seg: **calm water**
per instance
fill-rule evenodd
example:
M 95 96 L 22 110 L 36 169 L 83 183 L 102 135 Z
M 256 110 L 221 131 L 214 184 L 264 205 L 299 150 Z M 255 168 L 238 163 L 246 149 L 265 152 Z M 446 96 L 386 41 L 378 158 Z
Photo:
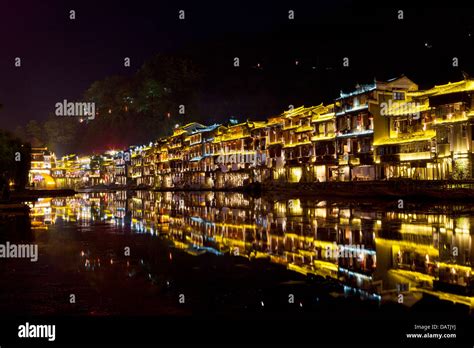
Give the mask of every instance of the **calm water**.
M 32 241 L 39 245 L 39 261 L 33 264 L 27 260 L 5 259 L 0 265 L 3 276 L 1 281 L 0 312 L 6 314 L 135 315 L 179 315 L 217 313 L 240 315 L 277 312 L 304 315 L 318 312 L 337 317 L 343 313 L 364 316 L 413 313 L 468 314 L 474 299 L 472 274 L 474 217 L 470 206 L 440 206 L 405 202 L 403 210 L 396 203 L 354 202 L 336 202 L 289 198 L 256 198 L 237 193 L 210 192 L 202 193 L 180 193 L 141 191 L 131 192 L 119 191 L 112 193 L 83 193 L 69 198 L 45 198 L 29 204 L 31 208 L 30 218 L 18 216 L 4 216 L 1 221 L 2 241 Z

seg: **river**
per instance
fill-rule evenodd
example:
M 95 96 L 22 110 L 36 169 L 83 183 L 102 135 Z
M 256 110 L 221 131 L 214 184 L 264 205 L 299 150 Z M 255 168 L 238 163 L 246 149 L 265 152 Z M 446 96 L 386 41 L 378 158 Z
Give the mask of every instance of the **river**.
M 161 315 L 178 316 L 219 314 L 240 316 L 278 313 L 282 315 L 303 316 L 316 312 L 331 316 L 402 316 L 407 313 L 453 315 L 468 315 L 472 306 L 474 280 L 472 274 L 474 220 L 473 207 L 466 205 L 443 205 L 407 202 L 400 209 L 399 202 L 353 201 L 335 201 L 290 197 L 253 197 L 240 193 L 218 192 L 189 192 L 118 191 L 81 193 L 71 197 L 45 198 L 29 203 L 30 217 L 9 215 L 0 220 L 1 242 L 38 244 L 39 255 L 37 263 L 24 259 L 4 259 L 0 264 L 2 274 L 0 308 L 1 314 L 102 316 L 119 315 Z

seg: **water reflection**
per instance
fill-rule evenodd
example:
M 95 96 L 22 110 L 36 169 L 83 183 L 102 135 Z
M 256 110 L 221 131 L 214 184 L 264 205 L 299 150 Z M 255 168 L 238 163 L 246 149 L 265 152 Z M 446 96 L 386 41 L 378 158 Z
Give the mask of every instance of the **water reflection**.
M 292 199 L 278 200 L 248 197 L 242 194 L 218 192 L 192 193 L 140 191 L 132 192 L 119 191 L 106 193 L 84 193 L 68 198 L 43 199 L 31 204 L 32 229 L 45 229 L 59 221 L 79 224 L 86 227 L 98 222 L 109 224 L 114 228 L 129 228 L 136 233 L 166 237 L 175 247 L 193 255 L 208 253 L 219 255 L 226 254 L 253 259 L 263 258 L 309 277 L 333 280 L 343 285 L 344 291 L 380 301 L 398 301 L 400 292 L 406 296 L 405 305 L 421 294 L 435 295 L 440 298 L 474 307 L 472 264 L 473 255 L 472 238 L 474 227 L 472 214 L 458 213 L 462 207 L 424 207 L 421 211 L 414 209 L 403 211 L 371 204 L 367 205 L 325 201 Z M 80 254 L 87 269 L 101 268 L 101 262 L 115 263 L 112 255 L 108 260 L 93 259 L 84 252 Z M 343 246 L 348 254 L 339 254 Z

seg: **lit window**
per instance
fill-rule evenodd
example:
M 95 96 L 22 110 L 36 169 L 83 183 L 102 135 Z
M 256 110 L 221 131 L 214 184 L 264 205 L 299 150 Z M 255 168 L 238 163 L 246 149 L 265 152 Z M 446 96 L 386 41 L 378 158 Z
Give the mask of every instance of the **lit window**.
M 405 93 L 403 92 L 394 92 L 393 97 L 394 100 L 405 100 Z

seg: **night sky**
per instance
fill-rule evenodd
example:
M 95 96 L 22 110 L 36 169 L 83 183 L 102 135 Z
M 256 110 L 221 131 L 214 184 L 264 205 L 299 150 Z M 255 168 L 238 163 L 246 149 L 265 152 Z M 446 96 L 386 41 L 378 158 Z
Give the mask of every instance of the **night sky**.
M 423 88 L 462 79 L 462 71 L 474 75 L 474 10 L 469 8 L 431 8 L 413 3 L 396 2 L 385 8 L 382 1 L 372 3 L 355 1 L 260 2 L 254 1 L 187 2 L 177 1 L 3 1 L 0 5 L 0 78 L 1 128 L 13 129 L 31 119 L 44 120 L 54 109 L 54 104 L 65 99 L 73 100 L 79 98 L 92 82 L 116 74 L 131 74 L 137 71 L 146 59 L 157 53 L 188 55 L 206 72 L 206 84 L 200 94 L 200 112 L 209 115 L 209 121 L 219 121 L 234 116 L 240 119 L 262 119 L 287 109 L 288 105 L 315 105 L 321 102 L 329 103 L 342 89 L 348 91 L 358 83 L 370 83 L 375 78 L 382 80 L 405 74 Z M 183 22 L 177 18 L 179 9 L 186 10 L 186 18 Z M 14 57 L 22 57 L 22 68 L 14 67 Z M 123 57 L 130 57 L 132 68 L 123 67 Z M 342 57 L 349 57 L 351 63 L 347 69 L 342 66 Z M 237 69 L 232 65 L 235 56 L 240 57 L 241 67 Z M 295 10 L 295 20 L 288 20 L 288 10 Z M 459 57 L 459 67 L 452 67 L 452 57 Z M 69 20 L 70 9 L 76 10 L 76 20 Z M 397 19 L 399 9 L 404 10 L 404 20 Z

